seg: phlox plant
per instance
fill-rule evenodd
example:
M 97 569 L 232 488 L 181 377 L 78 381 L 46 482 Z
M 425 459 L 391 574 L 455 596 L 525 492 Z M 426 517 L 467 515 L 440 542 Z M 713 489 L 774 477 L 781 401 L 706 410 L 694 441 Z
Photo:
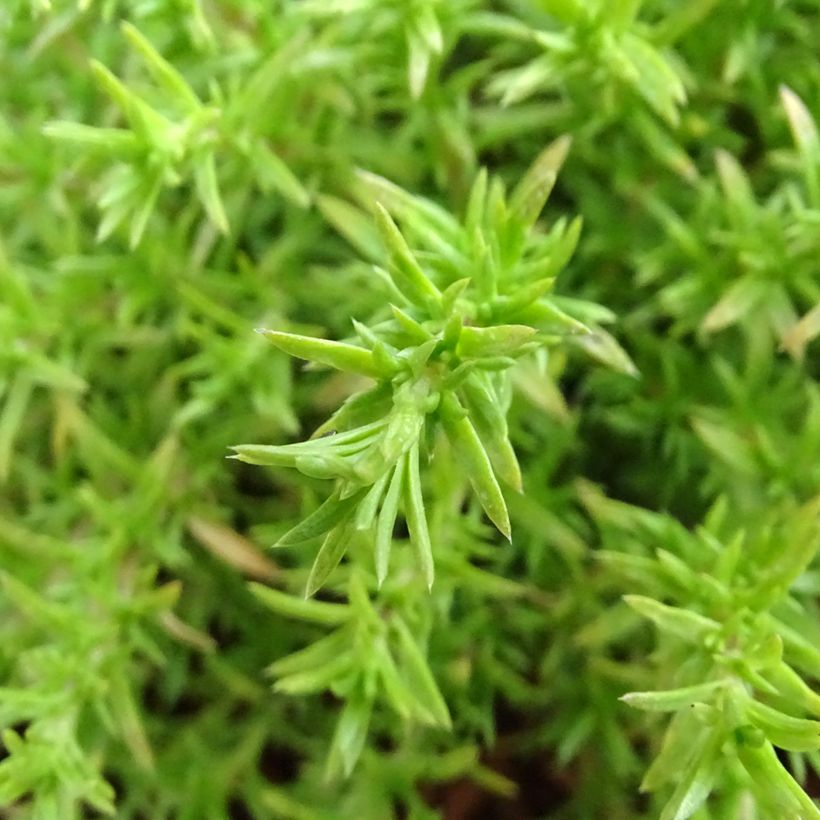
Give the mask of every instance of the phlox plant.
M 803 820 L 820 817 L 820 240 L 820 68 L 815 58 L 818 0 L 453 0 L 12 0 L 0 9 L 0 630 L 0 815 L 11 818 L 382 820 L 550 819 Z

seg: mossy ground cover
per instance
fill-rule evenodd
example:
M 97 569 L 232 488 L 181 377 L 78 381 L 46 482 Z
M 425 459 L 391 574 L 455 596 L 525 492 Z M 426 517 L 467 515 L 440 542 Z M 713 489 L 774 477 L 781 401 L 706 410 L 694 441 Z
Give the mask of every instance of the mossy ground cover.
M 820 817 L 820 346 L 820 4 L 815 0 L 224 0 L 7 0 L 0 12 L 0 809 L 8 818 L 279 818 L 301 820 L 612 818 L 795 820 Z

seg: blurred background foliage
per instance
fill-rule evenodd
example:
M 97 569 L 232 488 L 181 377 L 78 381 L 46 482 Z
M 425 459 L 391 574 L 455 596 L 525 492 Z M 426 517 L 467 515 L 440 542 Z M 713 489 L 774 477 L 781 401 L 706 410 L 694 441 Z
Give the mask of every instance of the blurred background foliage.
M 820 795 L 820 569 L 817 558 L 820 481 L 820 166 L 818 0 L 412 0 L 9 0 L 0 11 L 0 805 L 10 818 L 373 818 L 807 818 L 820 816 L 810 797 Z M 375 593 L 367 548 L 353 549 L 317 602 L 300 598 L 315 550 L 264 550 L 324 499 L 323 482 L 225 460 L 228 446 L 247 441 L 287 443 L 309 434 L 360 386 L 354 377 L 303 370 L 252 330 L 262 326 L 339 339 L 383 308 L 388 298 L 371 265 L 383 254 L 359 208 L 362 168 L 461 215 L 481 166 L 513 186 L 541 149 L 563 134 L 573 142 L 540 227 L 581 216 L 584 230 L 555 292 L 566 300 L 592 299 L 609 331 L 517 365 L 508 425 L 523 471 L 524 494 L 506 493 L 515 536 L 510 546 L 483 518 L 456 466 L 433 462 L 424 487 L 438 575 L 429 594 L 406 549 L 395 550 L 390 580 Z M 361 700 L 376 656 L 395 660 L 408 693 Z

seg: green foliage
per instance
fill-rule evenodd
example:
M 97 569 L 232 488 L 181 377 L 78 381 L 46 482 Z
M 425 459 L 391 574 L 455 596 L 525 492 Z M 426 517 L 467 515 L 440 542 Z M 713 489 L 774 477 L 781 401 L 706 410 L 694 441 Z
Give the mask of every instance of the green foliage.
M 656 791 L 670 782 L 677 785 L 661 816 L 672 818 L 691 814 L 718 787 L 723 799 L 749 787 L 765 810 L 790 816 L 816 817 L 820 814 L 776 757 L 773 746 L 792 752 L 814 752 L 820 742 L 820 721 L 803 715 L 820 716 L 820 698 L 800 677 L 815 678 L 820 671 L 817 637 L 795 622 L 795 612 L 817 612 L 813 601 L 790 596 L 788 591 L 816 557 L 820 543 L 817 499 L 801 508 L 754 522 L 756 526 L 733 534 L 723 543 L 717 539 L 725 528 L 726 504 L 717 503 L 705 527 L 693 534 L 680 532 L 681 545 L 674 553 L 659 545 L 654 556 L 602 549 L 597 558 L 637 588 L 651 590 L 654 598 L 631 594 L 625 597 L 630 607 L 657 626 L 665 650 L 658 657 L 663 677 L 677 687 L 664 691 L 629 693 L 621 699 L 641 709 L 676 713 L 661 743 L 661 751 L 644 778 L 643 788 Z M 657 539 L 647 532 L 644 541 L 648 547 Z
M 386 576 L 391 537 L 399 507 L 403 507 L 419 566 L 429 588 L 434 580 L 433 557 L 418 468 L 423 444 L 435 442 L 441 429 L 454 457 L 464 470 L 485 513 L 507 539 L 511 538 L 510 518 L 497 476 L 521 492 L 521 475 L 501 406 L 512 388 L 508 372 L 520 356 L 558 343 L 565 334 L 593 332 L 543 294 L 552 289 L 554 275 L 573 250 L 578 231 L 560 222 L 545 236 L 528 236 L 552 188 L 569 143 L 561 139 L 543 153 L 506 199 L 502 185 L 479 173 L 470 195 L 465 218 L 461 225 L 432 202 L 412 197 L 381 178 L 366 177 L 365 185 L 387 201 L 406 224 L 418 248 L 411 249 L 383 204 L 375 202 L 375 220 L 386 251 L 387 269 L 382 269 L 387 296 L 398 300 L 368 327 L 354 321 L 358 344 L 328 341 L 275 331 L 259 331 L 286 354 L 376 380 L 376 385 L 351 396 L 308 442 L 280 446 L 244 444 L 235 448 L 237 459 L 253 464 L 295 468 L 308 477 L 336 479 L 334 493 L 318 510 L 280 539 L 279 546 L 324 538 L 309 578 L 306 595 L 314 594 L 342 558 L 356 531 L 375 529 L 375 552 L 379 584 Z M 572 306 L 582 313 L 591 310 L 582 302 Z
M 820 399 L 817 362 L 820 331 L 820 69 L 815 58 L 820 3 L 646 0 L 275 0 L 11 0 L 0 9 L 0 582 L 0 813 L 16 818 L 284 818 L 288 820 L 497 817 L 803 820 L 820 816 Z

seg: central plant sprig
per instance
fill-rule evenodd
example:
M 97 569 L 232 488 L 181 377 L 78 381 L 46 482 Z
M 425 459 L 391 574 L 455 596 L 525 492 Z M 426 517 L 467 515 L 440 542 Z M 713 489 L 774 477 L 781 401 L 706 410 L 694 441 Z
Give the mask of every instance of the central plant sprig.
M 290 546 L 325 536 L 307 583 L 307 595 L 313 594 L 339 563 L 356 531 L 374 531 L 376 573 L 380 584 L 386 578 L 394 523 L 402 507 L 418 563 L 429 587 L 434 581 L 434 561 L 421 487 L 421 453 L 432 455 L 441 429 L 456 460 L 462 466 L 486 515 L 506 538 L 511 539 L 510 519 L 499 480 L 520 492 L 522 475 L 508 433 L 506 410 L 511 386 L 509 371 L 519 356 L 559 343 L 564 335 L 590 332 L 586 326 L 562 310 L 550 294 L 556 273 L 572 253 L 581 224 L 559 222 L 547 235 L 533 230 L 569 146 L 568 139 L 560 139 L 544 151 L 508 198 L 501 180 L 489 181 L 484 171 L 475 180 L 462 224 L 434 203 L 407 194 L 381 178 L 362 174 L 364 185 L 378 200 L 374 206 L 376 227 L 387 252 L 387 270 L 377 268 L 394 298 L 388 312 L 368 327 L 354 320 L 355 342 L 325 340 L 270 330 L 259 331 L 283 351 L 298 358 L 373 379 L 376 385 L 352 396 L 308 441 L 286 445 L 241 445 L 234 457 L 249 463 L 294 468 L 309 476 L 336 480 L 336 487 L 325 503 L 281 538 L 276 546 Z M 392 210 L 421 247 L 413 250 L 390 214 Z

